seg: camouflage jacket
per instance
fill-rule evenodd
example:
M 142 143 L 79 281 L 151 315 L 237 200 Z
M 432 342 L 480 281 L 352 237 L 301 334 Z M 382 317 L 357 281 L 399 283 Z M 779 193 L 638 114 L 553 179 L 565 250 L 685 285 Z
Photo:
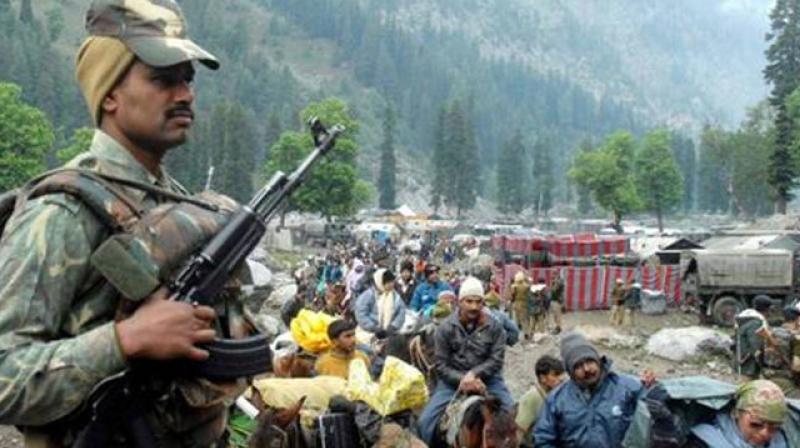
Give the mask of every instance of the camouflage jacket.
M 89 263 L 90 254 L 109 236 L 109 230 L 77 199 L 65 194 L 50 194 L 29 201 L 8 221 L 0 246 L 0 410 L 0 423 L 22 426 L 25 433 L 56 440 L 68 436 L 52 433 L 46 425 L 72 413 L 87 399 L 92 390 L 101 380 L 124 370 L 126 366 L 112 323 L 120 301 L 119 295 Z M 181 404 L 170 403 L 165 409 L 148 409 L 147 421 L 159 424 L 157 437 L 167 446 L 209 446 L 224 430 L 228 402 L 221 400 L 234 394 L 228 386 L 208 395 L 205 380 L 188 381 L 179 385 Z M 160 178 L 153 176 L 122 146 L 100 130 L 95 133 L 90 150 L 71 161 L 68 165 L 150 184 L 179 193 L 187 192 L 164 172 Z M 122 187 L 123 191 L 146 210 L 158 205 L 156 198 L 140 190 Z

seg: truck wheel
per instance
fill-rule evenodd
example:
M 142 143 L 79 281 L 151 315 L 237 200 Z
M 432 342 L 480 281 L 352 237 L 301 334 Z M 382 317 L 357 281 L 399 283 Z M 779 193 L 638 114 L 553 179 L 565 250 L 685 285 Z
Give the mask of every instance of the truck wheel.
M 733 296 L 724 296 L 716 300 L 714 304 L 712 313 L 714 321 L 717 325 L 729 327 L 734 325 L 735 317 L 738 314 L 744 309 L 744 307 L 740 300 Z

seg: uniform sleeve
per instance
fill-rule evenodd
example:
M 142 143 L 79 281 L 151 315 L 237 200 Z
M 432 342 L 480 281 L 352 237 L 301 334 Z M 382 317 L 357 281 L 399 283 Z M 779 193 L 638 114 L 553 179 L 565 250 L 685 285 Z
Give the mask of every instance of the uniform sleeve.
M 90 211 L 62 195 L 55 195 L 29 202 L 25 209 L 8 224 L 0 246 L 0 360 L 0 424 L 43 425 L 71 413 L 86 399 L 94 386 L 103 379 L 124 369 L 125 364 L 112 321 L 79 335 L 66 336 L 68 323 L 92 317 L 71 314 L 72 304 L 81 300 L 77 296 L 83 287 L 89 270 L 88 260 L 95 243 L 90 235 L 99 238 L 104 232 Z

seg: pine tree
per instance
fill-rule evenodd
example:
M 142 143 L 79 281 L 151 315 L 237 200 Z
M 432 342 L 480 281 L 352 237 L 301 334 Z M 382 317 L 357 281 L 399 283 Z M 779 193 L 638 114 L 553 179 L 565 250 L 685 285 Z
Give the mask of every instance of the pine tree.
M 446 175 L 446 147 L 445 149 L 446 117 L 447 111 L 444 104 L 440 109 L 437 119 L 437 123 L 435 128 L 433 156 L 431 162 L 431 196 L 429 205 L 434 208 L 434 213 L 438 213 L 439 209 L 444 204 L 444 190 L 447 182 Z
M 269 114 L 266 128 L 264 136 L 265 147 L 260 156 L 260 160 L 256 160 L 257 165 L 261 166 L 269 157 L 270 148 L 278 141 L 282 132 L 282 125 L 279 114 L 273 109 Z
M 578 206 L 577 204 L 578 212 L 582 215 L 587 215 L 592 209 L 591 189 L 577 182 L 576 187 L 577 197 L 578 195 Z M 579 149 L 579 154 L 592 152 L 593 148 L 591 139 L 587 138 L 581 142 Z
M 478 185 L 480 178 L 479 150 L 473 130 L 459 101 L 455 100 L 452 104 L 446 116 L 446 133 L 444 141 L 445 155 L 445 173 L 447 181 L 445 185 L 444 194 L 445 204 L 455 208 L 457 217 L 461 217 L 463 211 L 473 208 L 477 200 Z
M 31 0 L 22 0 L 20 8 L 20 13 L 19 17 L 20 21 L 26 24 L 31 25 L 34 21 L 34 17 Z
M 672 147 L 672 151 L 684 182 L 684 193 L 682 201 L 682 210 L 687 213 L 692 211 L 694 207 L 695 188 L 697 173 L 697 166 L 694 142 L 689 138 L 674 131 L 670 137 Z
M 552 207 L 554 182 L 552 152 L 550 142 L 540 138 L 534 147 L 532 176 L 535 187 L 533 201 L 536 213 L 538 218 L 539 213 L 543 212 L 545 216 Z
M 522 135 L 518 130 L 503 146 L 497 161 L 496 169 L 497 197 L 498 209 L 503 213 L 520 213 L 525 205 L 525 189 L 526 185 L 525 178 L 525 150 L 522 139 Z
M 768 180 L 774 192 L 776 212 L 786 214 L 786 203 L 792 198 L 791 192 L 797 172 L 790 150 L 794 124 L 788 119 L 785 107 L 786 98 L 800 85 L 800 0 L 778 0 L 770 14 L 771 30 L 767 35 L 767 41 L 770 45 L 766 52 L 767 65 L 764 71 L 765 79 L 773 85 L 769 101 L 777 110 L 775 125 L 776 129 L 773 152 L 770 159 Z
M 378 184 L 379 194 L 379 208 L 386 210 L 394 209 L 396 206 L 395 202 L 396 190 L 396 164 L 394 144 L 395 115 L 391 106 L 387 105 L 385 113 L 383 127 L 384 139 L 381 148 L 381 160 L 380 164 Z

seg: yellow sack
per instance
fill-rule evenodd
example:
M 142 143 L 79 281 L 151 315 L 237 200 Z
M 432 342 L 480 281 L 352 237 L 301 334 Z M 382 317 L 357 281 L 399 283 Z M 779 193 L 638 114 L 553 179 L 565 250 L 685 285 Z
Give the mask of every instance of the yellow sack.
M 325 413 L 328 408 L 332 396 L 345 394 L 346 381 L 342 378 L 330 376 L 318 376 L 313 378 L 267 378 L 254 381 L 253 386 L 258 389 L 267 406 L 280 409 L 289 407 L 297 403 L 303 397 L 307 397 L 300 412 L 302 426 L 312 428 L 317 417 Z M 252 395 L 249 388 L 246 395 L 248 399 Z
M 289 407 L 297 403 L 303 396 L 307 397 L 302 408 L 321 411 L 328 409 L 330 398 L 335 395 L 340 395 L 345 392 L 346 382 L 343 378 L 331 376 L 318 376 L 313 378 L 266 378 L 253 381 L 253 386 L 258 389 L 265 402 L 268 406 L 281 409 Z
M 291 321 L 290 328 L 293 337 L 300 347 L 309 352 L 318 353 L 325 351 L 331 348 L 332 344 L 327 335 L 328 326 L 335 318 L 322 312 L 318 313 L 304 309 Z
M 397 358 L 389 356 L 385 362 L 384 368 L 378 383 L 372 381 L 365 365 L 361 359 L 352 360 L 349 366 L 349 379 L 346 391 L 347 399 L 364 401 L 374 410 L 383 416 L 387 416 L 401 411 L 417 409 L 423 407 L 428 401 L 428 391 L 424 375 L 419 370 Z

